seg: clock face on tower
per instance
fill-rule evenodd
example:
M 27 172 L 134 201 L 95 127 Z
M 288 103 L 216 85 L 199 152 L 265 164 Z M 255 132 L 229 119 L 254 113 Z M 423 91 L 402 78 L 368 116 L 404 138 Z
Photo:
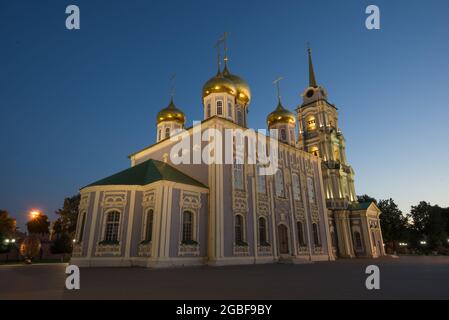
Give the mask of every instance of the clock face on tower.
M 314 95 L 314 91 L 315 90 L 311 89 L 307 91 L 306 95 L 309 99 L 310 98 Z

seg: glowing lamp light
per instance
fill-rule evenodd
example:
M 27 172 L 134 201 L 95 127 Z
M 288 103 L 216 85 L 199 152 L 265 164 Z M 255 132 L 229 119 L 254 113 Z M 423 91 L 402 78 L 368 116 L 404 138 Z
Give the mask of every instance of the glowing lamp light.
M 73 243 L 76 243 L 76 239 L 73 239 Z
M 10 242 L 10 240 L 8 239 L 6 239 L 4 240 L 5 244 L 9 244 Z
M 401 242 L 400 244 L 399 242 L 399 246 L 404 247 L 408 246 L 408 244 L 406 243 Z
M 16 239 L 11 239 L 11 243 L 15 243 L 16 241 Z
M 420 241 L 421 246 L 422 245 L 426 245 L 427 243 L 427 241 Z
M 31 219 L 35 219 L 41 215 L 41 212 L 37 210 L 32 210 L 30 213 L 30 215 Z

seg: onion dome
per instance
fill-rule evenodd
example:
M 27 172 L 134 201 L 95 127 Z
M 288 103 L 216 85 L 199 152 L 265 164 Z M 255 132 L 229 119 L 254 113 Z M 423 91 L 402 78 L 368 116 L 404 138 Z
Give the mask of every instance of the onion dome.
M 296 120 L 294 114 L 283 107 L 280 100 L 277 107 L 273 112 L 268 115 L 267 120 L 268 126 L 270 127 L 275 124 L 279 123 L 290 124 L 295 124 Z
M 237 89 L 234 83 L 229 79 L 224 77 L 222 73 L 220 71 L 217 75 L 212 78 L 206 82 L 206 83 L 203 87 L 203 98 L 204 98 L 213 93 L 227 93 L 232 95 L 235 97 L 237 94 Z
M 158 124 L 164 121 L 176 121 L 182 124 L 186 123 L 185 122 L 185 116 L 183 112 L 176 107 L 173 101 L 173 99 L 171 99 L 170 104 L 165 108 L 160 111 L 159 112 L 157 116 L 157 122 Z
M 236 99 L 244 105 L 250 104 L 249 103 L 251 99 L 251 91 L 249 86 L 247 82 L 238 76 L 230 73 L 226 65 L 223 71 L 223 76 L 228 79 L 232 81 L 236 87 L 237 91 Z

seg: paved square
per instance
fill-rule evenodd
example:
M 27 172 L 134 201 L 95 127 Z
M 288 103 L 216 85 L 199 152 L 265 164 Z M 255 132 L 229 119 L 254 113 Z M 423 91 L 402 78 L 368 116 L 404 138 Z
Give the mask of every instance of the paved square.
M 153 270 L 140 268 L 81 268 L 81 291 L 66 291 L 65 286 L 65 264 L 6 266 L 0 266 L 0 299 L 179 299 L 183 300 L 202 299 L 449 299 L 449 257 L 402 257 L 398 259 L 387 258 L 378 260 L 341 260 L 331 263 L 327 262 L 304 265 L 272 264 L 268 265 L 227 267 L 214 268 L 210 267 Z M 368 291 L 365 287 L 365 268 L 372 264 L 379 266 L 380 271 L 381 291 Z

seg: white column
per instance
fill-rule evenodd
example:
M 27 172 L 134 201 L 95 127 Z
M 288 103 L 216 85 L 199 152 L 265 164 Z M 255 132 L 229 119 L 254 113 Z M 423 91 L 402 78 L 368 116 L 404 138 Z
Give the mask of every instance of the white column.
M 134 216 L 136 192 L 137 191 L 133 190 L 132 189 L 130 199 L 130 203 L 128 215 L 128 221 L 126 237 L 125 258 L 130 258 L 130 254 L 132 238 L 132 231 Z
M 93 208 L 91 225 L 89 235 L 89 240 L 87 257 L 92 257 L 92 253 L 94 244 L 94 238 L 96 229 L 96 225 L 98 213 L 100 196 L 100 191 L 95 191 L 95 196 Z

